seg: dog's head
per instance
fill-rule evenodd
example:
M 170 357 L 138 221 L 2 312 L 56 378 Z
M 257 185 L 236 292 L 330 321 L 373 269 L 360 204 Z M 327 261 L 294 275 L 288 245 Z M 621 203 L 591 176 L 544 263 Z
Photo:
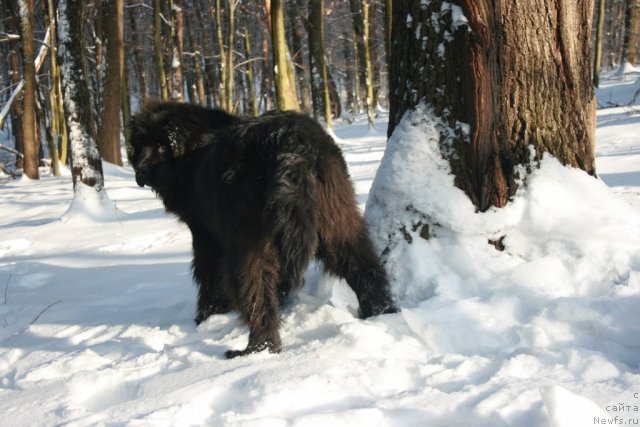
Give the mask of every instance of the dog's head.
M 170 130 L 171 123 L 168 119 L 167 112 L 167 104 L 157 103 L 148 104 L 139 114 L 132 117 L 130 128 L 130 140 L 127 146 L 127 153 L 129 161 L 135 171 L 137 184 L 141 187 L 146 185 L 156 190 L 161 190 L 174 184 L 176 177 L 176 166 L 174 160 L 178 143 L 176 142 L 180 135 Z
M 212 143 L 216 140 L 216 133 L 237 122 L 238 118 L 219 110 L 213 110 L 190 104 L 152 101 L 146 104 L 144 108 L 132 118 L 130 127 L 131 135 L 127 150 L 128 158 L 136 173 L 136 182 L 141 186 L 147 185 L 157 191 L 175 185 L 178 179 L 178 169 L 176 160 L 184 156 Z

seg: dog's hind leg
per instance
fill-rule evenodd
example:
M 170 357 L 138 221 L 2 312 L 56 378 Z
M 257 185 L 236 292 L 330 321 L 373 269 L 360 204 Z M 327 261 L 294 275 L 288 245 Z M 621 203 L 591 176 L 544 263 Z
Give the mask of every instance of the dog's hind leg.
M 223 254 L 221 247 L 207 235 L 206 232 L 192 232 L 193 252 L 192 268 L 194 281 L 196 282 L 198 289 L 198 293 L 197 312 L 195 320 L 196 324 L 200 324 L 210 316 L 214 314 L 223 314 L 230 311 L 230 306 L 222 281 L 221 263 Z
M 237 302 L 241 317 L 248 325 L 250 329 L 248 347 L 244 350 L 230 350 L 226 352 L 226 357 L 231 358 L 265 350 L 278 354 L 281 350 L 281 342 L 279 332 L 280 316 L 278 292 L 279 272 L 279 262 L 277 252 L 271 243 L 265 239 L 252 245 L 244 255 L 240 254 L 240 261 L 235 267 L 236 274 L 234 286 L 238 288 Z
M 278 157 L 273 181 L 269 191 L 266 208 L 267 220 L 271 227 L 271 237 L 274 242 L 280 261 L 280 282 L 278 286 L 278 294 L 281 305 L 292 290 L 298 290 L 302 285 L 304 273 L 317 245 L 317 211 L 315 202 L 316 180 L 314 173 L 314 169 L 307 158 L 302 155 L 293 153 L 281 153 Z
M 345 279 L 356 294 L 360 307 L 360 316 L 364 318 L 380 314 L 397 312 L 391 296 L 387 275 L 376 253 L 357 205 L 354 191 L 343 163 L 336 157 L 324 159 L 325 178 L 318 189 L 319 222 L 318 227 L 319 243 L 316 255 L 322 262 L 326 271 Z

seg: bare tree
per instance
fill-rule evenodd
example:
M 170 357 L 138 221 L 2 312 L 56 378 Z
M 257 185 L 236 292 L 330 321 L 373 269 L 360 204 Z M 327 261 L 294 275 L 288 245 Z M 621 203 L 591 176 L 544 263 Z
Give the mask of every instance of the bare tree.
M 637 61 L 638 57 L 638 44 L 640 40 L 640 0 L 626 0 L 625 10 L 624 29 L 620 66 L 624 68 L 626 64 L 634 65 Z
M 39 179 L 39 151 L 40 139 L 37 130 L 35 93 L 36 89 L 35 52 L 34 41 L 34 4 L 33 0 L 19 0 L 23 61 L 23 77 L 24 81 L 23 98 L 23 115 L 22 120 L 23 154 L 24 154 L 23 163 L 24 174 L 31 179 Z
M 333 124 L 327 79 L 327 70 L 324 57 L 325 55 L 323 47 L 324 43 L 323 26 L 324 4 L 324 0 L 310 0 L 309 5 L 309 41 L 310 63 L 310 75 L 313 106 L 313 111 L 316 118 L 323 116 L 328 128 L 333 128 Z
M 268 7 L 268 11 L 271 17 L 271 32 L 274 68 L 274 80 L 276 92 L 276 100 L 278 109 L 282 111 L 289 110 L 299 111 L 297 95 L 295 87 L 295 80 L 291 80 L 290 64 L 285 34 L 284 21 L 283 0 L 267 0 Z
M 71 166 L 74 190 L 81 184 L 94 188 L 96 192 L 101 193 L 104 188 L 104 183 L 102 165 L 95 138 L 95 132 L 87 81 L 87 69 L 84 42 L 84 31 L 85 27 L 83 18 L 84 0 L 59 0 L 59 18 L 58 32 L 59 46 L 58 57 L 61 64 L 65 114 L 70 137 L 71 155 Z
M 594 87 L 598 88 L 601 68 L 602 62 L 602 52 L 604 32 L 605 13 L 606 11 L 606 0 L 598 0 L 598 10 L 597 8 L 598 15 L 595 40 L 594 73 L 593 79 Z
M 124 41 L 123 18 L 123 0 L 102 0 L 102 18 L 104 33 L 104 47 L 106 54 L 104 65 L 105 69 L 102 102 L 102 109 L 100 115 L 100 130 L 97 134 L 97 145 L 103 159 L 117 165 L 122 165 L 121 146 L 120 141 L 121 121 L 122 92 L 124 65 Z
M 153 35 L 154 57 L 154 62 L 156 73 L 160 88 L 160 95 L 163 100 L 169 99 L 169 89 L 167 83 L 166 75 L 164 67 L 164 62 L 162 46 L 162 30 L 161 9 L 160 0 L 153 0 Z

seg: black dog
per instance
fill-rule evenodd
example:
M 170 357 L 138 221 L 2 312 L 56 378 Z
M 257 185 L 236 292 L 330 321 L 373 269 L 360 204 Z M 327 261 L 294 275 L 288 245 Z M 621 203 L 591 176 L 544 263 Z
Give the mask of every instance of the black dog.
M 135 170 L 138 186 L 149 185 L 161 198 L 167 211 L 176 214 L 190 229 L 193 239 L 193 274 L 199 290 L 196 324 L 215 314 L 225 313 L 232 309 L 238 310 L 250 329 L 248 348 L 242 351 L 227 351 L 228 358 L 268 349 L 272 353 L 282 349 L 279 333 L 280 306 L 290 291 L 300 287 L 309 259 L 315 255 L 329 272 L 346 279 L 358 297 L 361 318 L 396 311 L 390 293 L 386 274 L 376 255 L 359 211 L 341 150 L 315 121 L 297 113 L 270 113 L 254 119 L 235 117 L 224 112 L 186 104 L 168 103 L 151 103 L 132 119 L 129 159 Z

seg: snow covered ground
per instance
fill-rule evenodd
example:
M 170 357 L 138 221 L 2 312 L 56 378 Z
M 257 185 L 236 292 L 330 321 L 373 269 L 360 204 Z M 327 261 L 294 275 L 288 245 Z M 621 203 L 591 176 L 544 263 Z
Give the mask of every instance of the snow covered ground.
M 226 361 L 222 355 L 229 348 L 245 348 L 248 333 L 234 314 L 214 317 L 196 329 L 194 322 L 195 291 L 190 278 L 190 237 L 187 229 L 165 213 L 150 191 L 136 187 L 132 170 L 105 165 L 107 191 L 118 210 L 112 218 L 97 217 L 93 206 L 77 206 L 67 214 L 72 195 L 70 177 L 12 181 L 0 185 L 0 412 L 0 426 L 96 425 L 329 426 L 587 426 L 610 422 L 640 426 L 640 106 L 622 106 L 598 111 L 598 181 L 546 158 L 508 209 L 477 215 L 450 185 L 445 166 L 432 158 L 414 173 L 430 173 L 431 183 L 414 183 L 424 196 L 420 206 L 442 225 L 428 242 L 416 237 L 410 249 L 398 247 L 389 256 L 402 256 L 390 266 L 401 313 L 362 321 L 353 316 L 357 302 L 344 282 L 322 276 L 317 265 L 309 268 L 305 289 L 283 310 L 283 354 L 263 353 Z M 337 128 L 363 210 L 385 147 L 384 124 L 371 133 L 363 122 Z M 623 104 L 640 86 L 636 78 L 609 77 L 598 92 L 599 102 Z M 505 252 L 495 251 L 486 240 L 504 236 Z

